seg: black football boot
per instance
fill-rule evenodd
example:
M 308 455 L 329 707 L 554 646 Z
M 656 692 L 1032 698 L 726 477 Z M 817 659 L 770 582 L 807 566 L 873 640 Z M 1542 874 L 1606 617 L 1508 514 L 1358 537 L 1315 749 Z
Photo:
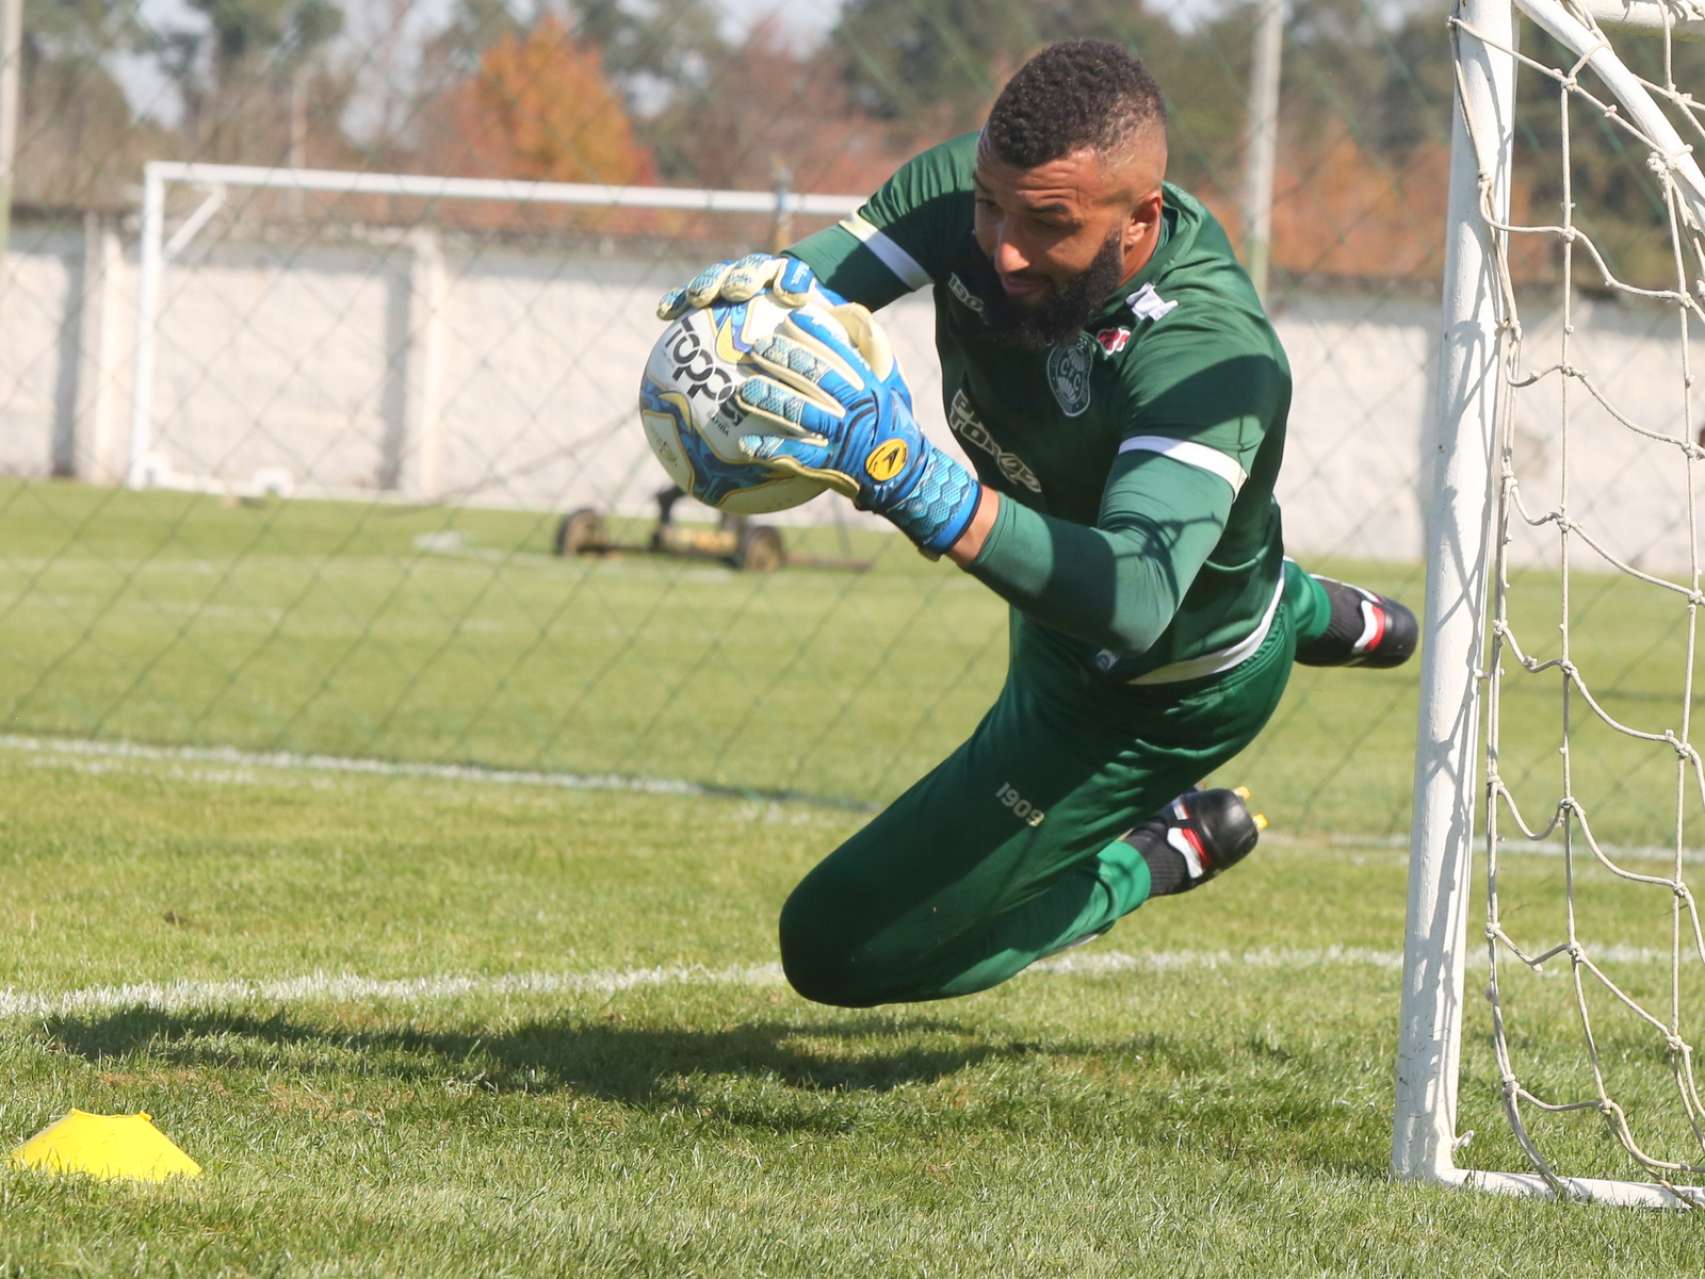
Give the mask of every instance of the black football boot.
M 1184 892 L 1203 884 L 1250 854 L 1268 820 L 1248 808 L 1250 793 L 1245 787 L 1188 790 L 1167 804 L 1158 814 L 1121 837 L 1141 853 L 1150 870 L 1150 897 Z
M 1312 639 L 1298 641 L 1295 662 L 1310 666 L 1362 666 L 1380 668 L 1396 667 L 1407 661 L 1417 648 L 1418 625 L 1414 614 L 1401 603 L 1368 590 L 1319 575 L 1311 575 L 1328 593 L 1331 605 L 1330 620 L 1324 633 Z

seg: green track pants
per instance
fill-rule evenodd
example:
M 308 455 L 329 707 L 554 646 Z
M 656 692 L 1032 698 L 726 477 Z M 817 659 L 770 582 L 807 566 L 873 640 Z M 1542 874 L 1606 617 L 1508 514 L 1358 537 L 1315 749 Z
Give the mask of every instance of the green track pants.
M 1269 633 L 1253 655 L 1223 675 L 1172 685 L 1065 688 L 1060 672 L 1028 664 L 1016 653 L 1003 691 L 968 741 L 808 874 L 782 908 L 781 956 L 788 979 L 799 993 L 818 1002 L 854 1007 L 964 995 L 1004 982 L 1039 958 L 1094 935 L 1142 904 L 1149 894 L 1149 871 L 1139 852 L 1118 838 L 1179 793 L 1222 766 L 1251 741 L 1270 717 L 1286 686 L 1298 635 L 1324 626 L 1324 593 L 1304 574 L 1287 564 L 1287 588 Z

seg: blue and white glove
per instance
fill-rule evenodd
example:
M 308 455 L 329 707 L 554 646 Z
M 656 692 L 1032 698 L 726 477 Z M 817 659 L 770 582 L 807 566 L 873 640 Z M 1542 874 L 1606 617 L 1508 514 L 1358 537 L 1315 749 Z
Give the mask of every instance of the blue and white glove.
M 685 285 L 672 289 L 659 300 L 655 313 L 660 320 L 671 321 L 690 311 L 710 306 L 719 302 L 738 303 L 768 291 L 781 306 L 792 309 L 814 300 L 837 306 L 845 300 L 820 286 L 810 267 L 798 259 L 764 254 L 753 254 L 741 258 L 717 263 L 704 269 Z
M 753 459 L 788 473 L 813 476 L 853 499 L 857 507 L 884 515 L 930 556 L 939 556 L 961 537 L 976 510 L 981 490 L 977 481 L 960 463 L 928 441 L 912 416 L 910 395 L 885 337 L 864 307 L 849 303 L 828 312 L 840 329 L 812 310 L 796 310 L 773 334 L 753 345 L 748 358 L 764 371 L 739 383 L 733 398 L 748 419 L 772 429 L 743 437 L 742 448 Z

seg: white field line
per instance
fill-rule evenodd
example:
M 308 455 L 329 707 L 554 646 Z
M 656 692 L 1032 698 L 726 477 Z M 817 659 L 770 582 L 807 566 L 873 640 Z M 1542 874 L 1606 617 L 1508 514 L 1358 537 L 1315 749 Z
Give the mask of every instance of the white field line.
M 492 768 L 286 752 L 254 752 L 225 747 L 164 747 L 118 741 L 48 738 L 0 734 L 0 749 L 40 756 L 64 756 L 68 761 L 83 760 L 121 761 L 137 764 L 210 764 L 233 770 L 264 769 L 292 772 L 328 773 L 581 790 L 614 790 L 696 797 L 731 794 L 736 788 L 717 788 L 675 779 Z M 258 785 L 261 780 L 250 772 L 234 771 L 209 779 Z
M 1264 837 L 1278 843 L 1324 842 L 1327 846 L 1372 850 L 1399 850 L 1407 854 L 1411 841 L 1407 834 L 1364 835 L 1332 834 L 1317 838 L 1297 838 L 1282 832 L 1275 832 Z M 1532 841 L 1517 838 L 1503 841 L 1498 849 L 1501 856 L 1563 858 L 1565 850 L 1561 841 L 1551 839 Z M 1640 861 L 1673 862 L 1675 854 L 1674 846 L 1641 845 L 1633 846 L 1605 844 L 1601 846 L 1608 857 L 1621 861 Z M 1697 865 L 1705 856 L 1705 848 L 1683 846 L 1684 861 Z M 1592 851 L 1584 839 L 1577 839 L 1573 849 L 1578 859 L 1593 860 Z M 1484 833 L 1477 834 L 1473 852 L 1477 857 L 1484 852 Z
M 0 749 L 38 756 L 38 763 L 53 763 L 94 774 L 159 764 L 172 765 L 197 764 L 218 766 L 216 771 L 181 772 L 173 774 L 188 780 L 238 785 L 265 784 L 253 769 L 550 788 L 583 791 L 615 791 L 704 798 L 753 798 L 854 812 L 875 812 L 878 805 L 794 792 L 774 794 L 663 777 L 514 769 L 286 752 L 251 752 L 229 747 L 156 746 L 116 740 L 53 738 L 0 734 Z M 1373 851 L 1407 852 L 1408 834 L 1334 834 L 1321 837 L 1295 837 L 1283 831 L 1269 831 L 1263 841 L 1278 846 L 1324 845 Z M 1607 855 L 1626 860 L 1671 861 L 1675 852 L 1669 847 L 1605 845 Z M 1563 849 L 1558 841 L 1511 841 L 1500 849 L 1503 856 L 1561 857 Z M 1687 848 L 1684 855 L 1690 863 L 1705 857 L 1705 849 Z M 1577 847 L 1577 855 L 1591 857 L 1584 844 Z
M 608 996 L 640 988 L 729 986 L 758 989 L 783 984 L 782 968 L 774 963 L 713 968 L 696 965 L 554 973 L 533 972 L 488 977 L 445 975 L 387 979 L 321 972 L 274 980 L 143 982 L 46 994 L 0 987 L 0 1022 L 139 1010 L 166 1012 L 215 1009 L 262 1004 L 272 1006 L 330 1001 L 424 1005 L 461 999 L 521 996 Z M 1340 967 L 1401 971 L 1401 954 L 1364 948 L 1334 946 L 1316 949 L 1207 950 L 1141 953 L 1112 952 L 1072 954 L 1036 963 L 1027 972 L 1058 977 L 1096 977 L 1116 974 L 1254 970 L 1316 970 Z M 1597 963 L 1622 965 L 1669 963 L 1669 950 L 1609 945 L 1590 952 Z M 1547 971 L 1547 975 L 1561 975 L 1566 963 Z

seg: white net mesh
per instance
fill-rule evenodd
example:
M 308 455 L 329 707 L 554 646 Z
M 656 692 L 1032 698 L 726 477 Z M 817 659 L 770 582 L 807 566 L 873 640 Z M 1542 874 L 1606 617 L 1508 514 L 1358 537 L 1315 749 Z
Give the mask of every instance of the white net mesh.
M 1486 937 L 1488 941 L 1491 1062 L 1480 1061 L 1472 1022 L 1465 1054 L 1464 1129 L 1473 1121 L 1475 1067 L 1494 1067 L 1515 1143 L 1556 1191 L 1565 1176 L 1654 1179 L 1698 1207 L 1705 1196 L 1684 1186 L 1705 1171 L 1705 1113 L 1695 1079 L 1692 1045 L 1705 981 L 1705 942 L 1689 877 L 1705 795 L 1705 772 L 1692 737 L 1697 625 L 1702 596 L 1696 505 L 1701 422 L 1695 411 L 1690 341 L 1701 322 L 1705 183 L 1687 145 L 1705 137 L 1686 79 L 1705 59 L 1678 40 L 1678 26 L 1698 13 L 1649 5 L 1653 33 L 1605 32 L 1585 10 L 1544 0 L 1518 0 L 1530 23 L 1519 35 L 1515 156 L 1511 216 L 1494 218 L 1490 183 L 1482 181 L 1484 214 L 1497 233 L 1503 343 L 1491 638 L 1487 666 Z M 1499 1160 L 1503 1134 L 1488 1134 L 1472 1161 Z M 1607 515 L 1632 508 L 1643 518 L 1619 523 Z M 1483 37 L 1459 21 L 1457 43 Z

